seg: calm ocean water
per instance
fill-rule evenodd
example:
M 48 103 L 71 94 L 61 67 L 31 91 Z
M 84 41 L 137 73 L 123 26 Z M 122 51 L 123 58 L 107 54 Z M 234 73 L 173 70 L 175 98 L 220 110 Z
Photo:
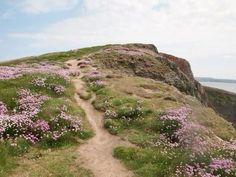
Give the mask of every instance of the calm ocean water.
M 213 82 L 201 82 L 202 85 L 212 87 L 221 89 L 232 92 L 236 93 L 236 83 L 227 83 Z

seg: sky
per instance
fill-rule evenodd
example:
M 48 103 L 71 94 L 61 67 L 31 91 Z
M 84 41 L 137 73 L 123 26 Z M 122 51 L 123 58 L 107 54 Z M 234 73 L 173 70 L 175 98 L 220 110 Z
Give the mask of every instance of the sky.
M 57 51 L 61 51 L 85 47 L 108 44 L 125 43 L 150 43 L 156 45 L 159 51 L 163 52 L 187 59 L 190 63 L 195 76 L 204 76 L 220 78 L 236 79 L 236 0 L 0 0 L 0 61 Z

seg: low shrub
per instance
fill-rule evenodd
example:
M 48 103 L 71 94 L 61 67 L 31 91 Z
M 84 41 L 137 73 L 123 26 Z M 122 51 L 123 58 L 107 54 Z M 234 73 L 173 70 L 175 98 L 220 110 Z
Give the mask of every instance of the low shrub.
M 115 120 L 111 119 L 105 119 L 104 123 L 104 127 L 112 134 L 114 135 L 118 134 L 119 129 L 120 127 L 119 122 L 118 124 Z
M 134 120 L 139 118 L 151 112 L 148 110 L 143 109 L 140 103 L 138 101 L 134 106 L 124 107 L 118 108 L 117 110 L 113 111 L 108 109 L 105 113 L 105 118 L 114 119 L 120 119 L 128 121 Z
M 173 135 L 174 135 L 177 130 L 181 128 L 181 124 L 178 121 L 174 120 L 155 120 L 153 124 L 152 125 L 152 129 L 157 132 L 161 132 L 160 133 L 165 135 L 168 138 L 174 142 L 175 141 L 177 141 Z
M 159 133 L 163 134 L 169 139 L 173 142 L 179 142 L 179 140 L 180 140 L 178 136 L 182 130 L 183 128 L 184 130 L 185 126 L 188 126 L 187 121 L 187 117 L 189 114 L 191 110 L 189 108 L 185 107 L 180 107 L 182 108 L 175 109 L 171 109 L 164 112 L 158 115 L 159 118 L 155 120 L 152 126 L 152 129 Z
M 92 96 L 90 92 L 83 91 L 83 92 L 79 94 L 80 98 L 84 100 L 89 100 Z

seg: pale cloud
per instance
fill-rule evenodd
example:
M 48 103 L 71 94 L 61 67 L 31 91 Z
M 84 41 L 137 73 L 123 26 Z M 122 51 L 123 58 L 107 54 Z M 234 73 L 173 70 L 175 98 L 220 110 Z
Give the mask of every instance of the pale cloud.
M 211 0 L 128 0 L 84 0 L 84 5 L 87 11 L 85 15 L 67 19 L 50 25 L 42 30 L 35 33 L 20 33 L 10 34 L 14 37 L 32 39 L 35 46 L 41 48 L 64 49 L 76 48 L 86 46 L 113 43 L 123 43 L 132 42 L 155 43 L 160 50 L 180 56 L 189 59 L 196 75 L 217 74 L 222 77 L 226 77 L 227 74 L 219 75 L 219 70 L 223 65 L 229 67 L 229 71 L 236 67 L 236 57 L 234 54 L 235 60 L 229 65 L 225 64 L 220 61 L 214 63 L 215 69 L 211 69 L 208 67 L 203 67 L 200 62 L 210 63 L 215 62 L 215 58 L 224 58 L 226 63 L 228 59 L 224 54 L 231 54 L 235 51 L 236 41 L 236 37 L 235 33 L 236 29 L 236 0 L 230 0 L 219 1 Z M 236 72 L 233 72 L 233 77 L 236 77 Z
M 17 2 L 21 5 L 19 6 L 21 10 L 22 11 L 28 13 L 38 14 L 39 13 L 47 13 L 53 11 L 67 10 L 72 8 L 76 5 L 78 1 L 76 0 L 23 0 L 19 2 Z
M 0 19 L 5 19 L 3 20 L 8 19 L 12 16 L 13 13 L 9 11 L 10 12 L 6 11 L 8 12 L 5 12 L 1 14 L 0 15 Z

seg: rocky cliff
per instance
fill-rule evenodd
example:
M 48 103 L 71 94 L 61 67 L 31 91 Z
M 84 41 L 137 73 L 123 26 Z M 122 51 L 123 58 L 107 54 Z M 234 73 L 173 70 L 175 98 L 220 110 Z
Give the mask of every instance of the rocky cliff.
M 189 80 L 194 80 L 194 77 L 192 72 L 191 67 L 188 61 L 182 58 L 176 57 L 175 56 L 164 53 L 160 53 L 158 54 L 164 57 L 170 61 L 175 63 L 179 68 L 186 76 L 187 78 L 188 76 Z
M 207 97 L 205 92 L 203 88 L 194 78 L 191 69 L 190 65 L 187 60 L 163 53 L 159 53 L 157 49 L 154 45 L 140 44 L 128 44 L 124 45 L 114 45 L 99 52 L 89 57 L 96 60 L 102 64 L 104 68 L 109 68 L 133 75 L 149 78 L 156 80 L 162 81 L 177 88 L 182 92 L 194 96 L 200 100 L 203 104 L 207 105 Z
M 236 94 L 222 90 L 214 88 L 208 87 L 204 87 L 208 96 L 209 104 L 211 107 L 223 117 L 234 124 L 235 127 L 236 125 Z
M 196 80 L 195 81 L 194 76 L 192 72 L 190 63 L 185 59 L 173 56 L 174 55 L 171 55 L 163 53 L 158 53 L 166 59 L 171 62 L 175 63 L 175 64 L 178 68 L 188 79 L 191 84 L 192 82 L 193 88 L 193 95 L 197 97 L 204 105 L 208 105 L 208 97 L 204 89 L 200 83 Z
M 234 98 L 231 98 L 232 95 L 226 92 L 221 91 L 208 88 L 205 89 L 199 82 L 195 80 L 192 72 L 191 67 L 188 61 L 182 58 L 176 57 L 175 56 L 159 52 L 155 46 L 150 44 L 127 44 L 125 45 L 112 45 L 96 53 L 89 56 L 92 60 L 96 60 L 104 69 L 109 68 L 124 73 L 132 75 L 146 78 L 150 78 L 155 80 L 162 81 L 170 85 L 172 85 L 182 92 L 195 97 L 202 102 L 203 105 L 209 106 L 215 109 L 215 111 L 231 122 L 236 122 L 235 119 L 236 118 L 234 109 L 236 104 Z M 221 102 L 222 98 L 223 97 L 229 98 Z
M 236 94 L 232 93 L 219 89 L 208 87 L 203 87 L 199 82 L 195 80 L 192 72 L 191 67 L 188 61 L 184 59 L 180 58 L 168 54 L 162 53 L 158 54 L 162 56 L 171 62 L 174 62 L 178 68 L 182 71 L 189 80 L 190 84 L 191 82 L 195 86 L 194 90 L 195 96 L 199 99 L 206 105 L 214 109 L 219 115 L 223 117 L 227 120 L 232 123 L 236 126 Z

